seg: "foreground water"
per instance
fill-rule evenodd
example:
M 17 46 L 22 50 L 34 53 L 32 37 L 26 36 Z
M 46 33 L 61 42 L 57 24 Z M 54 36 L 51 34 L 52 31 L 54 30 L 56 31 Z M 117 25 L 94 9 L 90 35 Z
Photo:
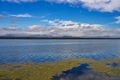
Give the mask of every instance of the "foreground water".
M 120 58 L 120 40 L 0 40 L 0 63 L 6 63 L 23 62 L 31 62 L 29 61 L 36 62 L 42 62 L 55 61 L 63 59 L 74 58 L 90 58 L 99 60 L 100 59 L 107 59 L 116 58 Z

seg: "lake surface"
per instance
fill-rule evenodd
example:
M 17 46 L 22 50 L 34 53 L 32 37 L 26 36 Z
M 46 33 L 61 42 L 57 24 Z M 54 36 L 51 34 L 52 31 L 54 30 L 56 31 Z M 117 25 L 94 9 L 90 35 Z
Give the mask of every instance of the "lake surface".
M 107 59 L 116 58 L 120 58 L 120 40 L 11 40 L 13 39 L 9 40 L 3 39 L 1 40 L 0 41 L 0 64 L 7 63 L 25 62 L 42 62 L 55 61 L 64 59 L 73 58 L 90 58 L 98 60 L 101 59 Z

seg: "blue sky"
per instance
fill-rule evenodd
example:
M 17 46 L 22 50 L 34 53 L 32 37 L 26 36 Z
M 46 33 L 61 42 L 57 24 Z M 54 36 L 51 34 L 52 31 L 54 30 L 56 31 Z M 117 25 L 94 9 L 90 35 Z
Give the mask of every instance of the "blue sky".
M 42 28 L 49 27 L 65 27 L 64 25 L 70 25 L 72 24 L 75 28 L 77 23 L 83 25 L 88 25 L 92 26 L 93 25 L 97 25 L 97 27 L 105 28 L 109 29 L 113 28 L 115 29 L 119 29 L 120 27 L 120 5 L 119 0 L 80 0 L 0 0 L 0 28 L 10 28 L 12 24 L 13 25 L 16 25 L 17 28 L 24 28 L 24 29 L 28 28 L 32 26 L 32 27 L 36 25 L 38 27 L 44 27 Z M 55 22 L 57 21 L 58 23 Z M 70 26 L 66 26 L 68 27 Z

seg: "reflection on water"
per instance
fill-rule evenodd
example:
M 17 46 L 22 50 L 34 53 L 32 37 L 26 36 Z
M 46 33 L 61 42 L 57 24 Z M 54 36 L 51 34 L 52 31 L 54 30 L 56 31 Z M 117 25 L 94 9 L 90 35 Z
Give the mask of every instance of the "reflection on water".
M 26 62 L 28 61 L 39 62 L 54 61 L 69 58 L 87 58 L 98 59 L 102 59 L 115 58 L 120 57 L 120 40 L 0 40 L 0 63 L 15 62 Z

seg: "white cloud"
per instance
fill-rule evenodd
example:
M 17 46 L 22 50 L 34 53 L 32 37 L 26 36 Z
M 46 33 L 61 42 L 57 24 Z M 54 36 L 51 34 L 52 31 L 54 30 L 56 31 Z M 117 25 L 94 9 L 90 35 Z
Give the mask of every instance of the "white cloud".
M 90 24 L 84 23 L 74 22 L 69 20 L 67 21 L 57 19 L 55 20 L 45 20 L 43 21 L 50 23 L 48 24 L 55 27 L 54 33 L 57 34 L 59 34 L 59 36 L 78 36 L 76 37 L 83 36 L 99 36 L 101 35 L 96 34 L 101 32 L 104 31 L 104 27 L 103 29 L 102 25 L 96 24 Z M 95 35 L 94 33 L 95 31 Z
M 19 3 L 24 2 L 22 3 L 31 2 L 35 2 L 39 0 L 2 0 L 0 1 L 7 2 Z
M 71 3 L 72 4 L 80 2 L 80 0 L 45 0 L 49 2 L 50 2 L 63 3 Z
M 120 3 L 119 2 L 120 0 L 82 0 L 80 1 L 84 4 L 82 5 L 90 9 L 93 9 L 105 12 L 111 12 L 116 11 L 120 11 Z
M 59 3 L 66 3 L 80 5 L 80 7 L 82 2 L 82 6 L 87 8 L 91 10 L 96 10 L 104 12 L 111 12 L 116 11 L 120 11 L 120 0 L 42 0 L 45 1 Z M 42 1 L 40 0 L 2 0 L 0 1 L 7 2 L 22 3 L 33 2 Z
M 26 18 L 30 18 L 33 17 L 33 16 L 27 13 L 25 14 L 16 14 L 18 15 L 14 14 L 8 16 L 17 17 Z
M 55 26 L 59 27 L 63 27 L 65 28 L 72 27 L 78 27 L 80 25 L 76 22 L 74 22 L 69 20 L 67 21 L 57 19 L 55 20 L 42 20 L 45 22 L 49 23 L 51 25 L 57 27 Z
M 114 23 L 120 24 L 120 16 L 116 17 L 114 17 L 118 20 Z
M 89 9 L 96 10 L 104 12 L 111 12 L 116 11 L 120 11 L 120 0 L 47 0 L 45 1 L 52 2 L 61 3 L 65 3 L 74 4 L 81 5 L 81 2 L 83 6 Z
M 92 10 L 96 10 L 104 12 L 111 12 L 116 11 L 120 11 L 120 0 L 46 0 L 44 1 L 59 3 L 66 3 L 80 5 L 80 7 L 82 2 L 82 6 L 83 6 L 87 8 Z M 22 3 L 33 2 L 42 1 L 40 0 L 2 0 L 0 1 L 7 2 Z
M 31 25 L 33 26 L 28 26 L 27 29 L 30 30 L 36 30 L 40 29 L 40 26 L 36 25 Z
M 2 28 L 0 30 L 0 35 L 21 36 L 40 36 L 44 37 L 42 36 L 57 37 L 67 36 L 82 37 L 120 37 L 120 28 L 112 29 L 114 28 L 104 28 L 102 25 L 96 24 L 81 23 L 77 22 L 69 21 L 70 20 L 66 21 L 57 19 L 58 20 L 43 20 L 46 22 L 50 25 L 51 25 L 51 27 L 35 25 L 29 26 L 23 29 L 14 27 L 10 27 Z
M 82 27 L 87 28 L 92 28 L 90 27 L 94 28 L 92 27 L 96 28 L 99 28 L 103 25 L 97 24 L 90 24 L 84 23 L 74 22 L 70 20 L 65 20 L 67 21 L 63 20 L 55 19 L 57 20 L 43 20 L 43 21 L 48 23 L 53 26 L 57 27 L 66 28 L 84 28 Z

